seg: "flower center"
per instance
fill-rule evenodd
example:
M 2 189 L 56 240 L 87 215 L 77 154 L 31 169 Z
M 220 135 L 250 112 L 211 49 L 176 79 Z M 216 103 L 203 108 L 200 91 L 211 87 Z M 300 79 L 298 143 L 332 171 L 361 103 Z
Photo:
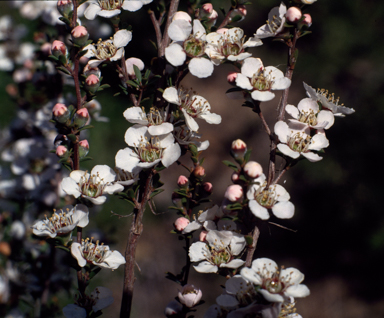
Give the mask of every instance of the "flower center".
M 153 107 L 149 110 L 151 111 L 147 114 L 146 113 L 146 118 L 142 118 L 144 119 L 147 119 L 149 126 L 160 125 L 164 122 L 164 117 L 159 110 Z M 144 114 L 143 116 L 145 116 Z M 144 109 L 143 110 L 144 112 Z
M 98 242 L 97 240 L 95 245 L 92 241 L 93 238 L 89 239 L 89 238 L 84 239 L 86 240 L 83 239 L 81 243 L 81 247 L 79 247 L 82 255 L 88 262 L 102 263 L 107 256 L 109 251 L 108 247 L 104 246 L 104 242 L 99 245 L 99 240 Z
M 311 143 L 311 138 L 310 136 L 306 134 L 301 132 L 298 132 L 294 134 L 289 136 L 288 137 L 287 145 L 294 151 L 299 152 L 307 152 L 309 147 Z
M 103 192 L 104 188 L 109 184 L 104 182 L 100 177 L 98 172 L 96 175 L 89 175 L 88 180 L 86 177 L 86 172 L 80 179 L 79 183 L 78 184 L 80 191 L 83 195 L 90 197 L 95 198 L 103 194 Z
M 115 170 L 116 174 L 116 182 L 122 182 L 129 181 L 133 179 L 134 179 L 133 173 L 131 173 L 122 169 L 116 167 L 114 170 Z
M 135 151 L 139 157 L 140 161 L 143 162 L 154 162 L 154 161 L 162 158 L 163 150 L 160 146 L 159 139 L 158 137 L 151 137 L 151 141 L 149 142 L 147 138 L 144 139 L 142 138 L 138 146 L 135 145 Z
M 219 50 L 223 56 L 227 57 L 231 55 L 237 55 L 243 52 L 243 44 L 244 40 L 240 38 L 240 36 L 236 33 L 238 33 L 236 29 L 235 34 L 236 35 L 230 36 L 227 34 L 223 34 L 219 41 L 218 42 L 218 46 Z
M 195 117 L 210 110 L 210 106 L 208 102 L 206 100 L 202 100 L 198 98 L 196 94 L 190 90 L 186 91 L 181 90 L 179 96 L 180 101 L 181 99 L 181 107 L 186 110 L 186 111 L 191 117 Z
M 317 89 L 317 94 L 323 96 L 326 100 L 328 102 L 336 105 L 337 107 L 339 102 L 340 98 L 338 96 L 336 99 L 334 93 L 330 94 L 328 90 L 322 89 Z M 321 98 L 320 102 L 322 106 L 326 108 L 327 108 L 327 105 L 325 105 L 322 103 L 322 99 Z M 344 104 L 339 105 L 342 106 L 344 106 Z
M 96 52 L 94 52 L 95 55 L 97 59 L 101 60 L 108 59 L 112 57 L 116 54 L 117 50 L 117 49 L 113 43 L 112 40 L 102 41 L 101 42 L 101 38 L 98 43 L 94 46 L 96 46 Z
M 311 126 L 313 126 L 317 125 L 318 121 L 316 116 L 312 109 L 311 111 L 305 112 L 300 112 L 298 120 L 301 122 L 305 123 Z
M 64 212 L 62 209 L 58 214 L 55 209 L 53 214 L 49 219 L 45 216 L 46 218 L 44 222 L 44 226 L 51 232 L 49 233 L 55 233 L 62 228 L 73 224 L 73 214 L 67 207 L 67 212 Z
M 284 288 L 284 286 L 283 282 L 280 281 L 278 277 L 272 277 L 274 278 L 269 278 L 264 281 L 264 285 L 263 287 L 268 291 L 273 294 L 277 294 L 281 292 Z
M 269 74 L 265 74 L 265 71 L 261 66 L 258 72 L 254 73 L 251 79 L 251 85 L 253 86 L 255 90 L 263 91 L 267 91 L 271 90 L 273 82 L 273 77 Z
M 227 249 L 218 250 L 212 249 L 211 252 L 211 259 L 209 260 L 212 264 L 220 266 L 220 264 L 224 263 L 228 263 L 231 259 L 232 256 L 231 255 Z
M 185 40 L 183 44 L 183 48 L 186 53 L 189 57 L 198 57 L 203 55 L 205 51 L 205 48 L 206 42 L 200 39 L 194 35 L 190 35 L 187 40 Z
M 239 283 L 241 284 L 241 288 L 237 291 L 236 295 L 236 299 L 240 302 L 240 307 L 244 307 L 250 304 L 256 300 L 257 298 L 257 293 L 255 287 L 252 283 L 247 282 L 245 286 L 243 286 L 243 283 Z
M 124 1 L 125 0 L 98 0 L 98 3 L 100 7 L 104 10 L 111 10 L 120 9 Z
M 271 208 L 275 205 L 278 200 L 279 195 L 276 194 L 276 186 L 271 186 L 266 189 L 266 187 L 265 189 L 267 183 L 266 182 L 256 191 L 255 196 L 255 200 L 262 206 L 266 208 Z
M 282 23 L 282 19 L 279 17 L 274 15 L 272 18 L 272 20 L 267 20 L 266 22 L 270 30 L 270 32 L 275 34 L 280 27 Z

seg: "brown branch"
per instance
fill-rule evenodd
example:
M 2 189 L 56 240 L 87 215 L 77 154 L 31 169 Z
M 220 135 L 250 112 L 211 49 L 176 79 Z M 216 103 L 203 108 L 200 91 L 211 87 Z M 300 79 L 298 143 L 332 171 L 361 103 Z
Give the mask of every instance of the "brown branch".
M 249 247 L 248 248 L 247 253 L 245 266 L 248 267 L 250 267 L 252 262 L 254 253 L 256 249 L 257 242 L 260 235 L 260 231 L 258 227 L 259 226 L 255 226 L 252 237 L 252 245 Z
M 170 41 L 170 39 L 168 34 L 168 30 L 170 23 L 171 25 L 173 15 L 176 13 L 179 5 L 179 1 L 181 0 L 172 0 L 170 4 L 169 10 L 168 13 L 167 20 L 163 35 L 163 38 L 159 47 L 159 57 L 163 57 L 165 54 L 165 49 L 168 45 Z

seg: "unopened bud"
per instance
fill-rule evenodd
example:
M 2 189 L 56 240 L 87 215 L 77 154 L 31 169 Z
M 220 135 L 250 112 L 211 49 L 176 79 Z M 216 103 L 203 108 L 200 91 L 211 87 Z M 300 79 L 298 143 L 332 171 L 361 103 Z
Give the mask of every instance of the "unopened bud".
M 213 11 L 213 5 L 210 3 L 206 3 L 202 5 L 202 11 L 203 11 L 208 14 L 211 14 Z
M 246 6 L 244 5 L 239 5 L 237 8 L 239 11 L 243 16 L 244 18 L 247 14 Z
M 228 83 L 231 84 L 235 85 L 236 83 L 237 73 L 235 72 L 230 72 L 229 74 L 228 72 L 227 79 Z
M 289 22 L 294 23 L 295 23 L 301 19 L 302 15 L 302 13 L 300 9 L 296 7 L 291 7 L 287 10 L 286 14 L 286 18 Z
M 180 303 L 175 300 L 174 300 L 169 303 L 168 304 L 165 309 L 164 312 L 166 316 L 166 317 L 170 317 L 178 315 L 181 311 L 182 311 L 183 307 Z
M 72 39 L 73 43 L 74 43 L 80 46 L 84 46 L 86 43 L 89 37 L 89 34 L 87 30 L 84 26 L 78 25 L 80 26 L 76 26 L 71 32 Z
M 263 172 L 262 166 L 258 163 L 254 161 L 250 161 L 246 163 L 244 167 L 244 171 L 247 177 L 251 178 L 252 179 L 258 178 Z
M 188 178 L 183 175 L 180 175 L 178 179 L 177 183 L 179 187 L 183 187 L 188 186 L 189 181 Z
M 233 183 L 237 183 L 239 180 L 239 174 L 235 172 L 234 172 L 231 177 L 231 179 Z
M 172 21 L 179 20 L 185 20 L 191 23 L 192 21 L 191 17 L 188 13 L 181 11 L 179 11 L 175 13 L 172 19 Z
M 227 189 L 224 195 L 225 198 L 232 202 L 236 202 L 241 201 L 241 200 L 243 197 L 243 190 L 241 186 L 236 184 L 234 185 L 230 185 Z
M 245 17 L 247 13 L 246 9 L 244 5 L 240 6 L 237 6 L 239 7 L 231 11 L 230 16 L 230 21 L 234 22 L 238 22 L 243 20 Z
M 56 155 L 61 158 L 64 157 L 65 157 L 65 156 L 68 151 L 66 147 L 61 145 L 59 145 L 56 149 Z
M 100 86 L 100 80 L 96 75 L 92 74 L 88 76 L 85 81 L 85 89 L 92 93 L 95 93 L 98 89 Z
M 48 56 L 52 54 L 51 46 L 53 46 L 49 43 L 47 42 L 43 44 L 42 44 L 40 48 L 40 51 L 46 56 Z
M 101 72 L 99 68 L 97 67 L 93 67 L 89 64 L 88 64 L 84 67 L 83 71 L 83 75 L 87 77 L 90 75 L 94 74 L 95 75 L 99 78 L 101 77 Z
M 239 159 L 242 160 L 247 150 L 247 146 L 245 142 L 240 139 L 238 139 L 232 142 L 231 151 L 232 155 L 235 159 Z
M 203 187 L 204 191 L 208 193 L 212 193 L 213 186 L 212 183 L 208 182 L 205 182 L 203 185 Z
M 7 257 L 11 255 L 11 247 L 9 243 L 4 241 L 3 241 L 1 242 L 0 243 L 0 254 L 1 254 Z
M 198 166 L 194 169 L 193 174 L 197 177 L 203 177 L 205 174 L 205 170 L 202 166 Z
M 200 301 L 202 297 L 202 291 L 194 286 L 195 285 L 188 284 L 184 285 L 182 289 L 178 294 L 179 301 L 186 306 L 186 307 L 191 308 L 198 304 Z
M 88 110 L 85 108 L 81 108 L 75 113 L 74 120 L 74 124 L 78 127 L 80 128 L 86 125 L 89 120 L 90 117 L 89 116 Z
M 70 115 L 70 113 L 68 109 L 64 104 L 58 103 L 53 107 L 52 114 L 53 112 L 53 119 L 60 123 L 64 123 L 69 119 Z
M 208 233 L 208 231 L 203 230 L 200 232 L 199 239 L 201 242 L 205 242 L 206 241 L 206 237 Z
M 67 49 L 64 43 L 60 41 L 56 40 L 52 43 L 51 50 L 53 55 L 57 57 L 58 57 L 62 55 L 66 56 L 67 54 Z
M 66 16 L 71 12 L 73 11 L 73 4 L 71 0 L 58 0 L 57 4 L 57 8 L 60 13 L 64 16 Z
M 304 18 L 302 22 L 309 27 L 312 25 L 312 18 L 310 14 L 306 13 L 302 16 L 304 16 Z
M 79 143 L 79 157 L 82 158 L 83 158 L 88 154 L 89 150 L 89 144 L 87 140 L 81 140 Z
M 180 232 L 184 230 L 190 222 L 187 218 L 183 217 L 181 217 L 175 220 L 174 225 L 177 231 L 181 231 Z

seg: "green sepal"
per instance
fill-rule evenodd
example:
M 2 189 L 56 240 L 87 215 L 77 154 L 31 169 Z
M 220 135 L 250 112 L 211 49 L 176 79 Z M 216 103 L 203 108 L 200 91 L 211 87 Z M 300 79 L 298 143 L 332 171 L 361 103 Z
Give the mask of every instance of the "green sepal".
M 226 209 L 229 210 L 242 210 L 243 208 L 243 207 L 239 202 L 235 202 L 237 203 L 230 204 L 226 206 Z
M 83 50 L 79 52 L 78 51 L 77 58 L 79 58 L 85 55 L 88 51 L 88 48 L 87 50 Z
M 89 161 L 94 159 L 91 157 L 83 157 L 85 158 L 80 158 L 80 162 Z
M 248 182 L 248 180 L 244 175 L 240 175 L 239 178 L 241 180 L 245 182 Z
M 52 55 L 49 55 L 48 58 L 51 59 L 56 62 L 59 62 L 59 60 L 56 56 Z
M 244 162 L 248 163 L 247 162 L 249 161 L 252 150 L 253 149 L 248 149 L 244 155 Z

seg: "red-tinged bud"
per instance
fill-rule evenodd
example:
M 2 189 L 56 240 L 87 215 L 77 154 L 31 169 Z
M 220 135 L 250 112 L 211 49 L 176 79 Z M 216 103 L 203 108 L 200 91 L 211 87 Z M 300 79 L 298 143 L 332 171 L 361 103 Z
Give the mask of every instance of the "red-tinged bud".
M 203 230 L 200 232 L 199 239 L 201 242 L 205 242 L 206 241 L 206 237 L 208 233 L 208 231 Z
M 53 108 L 52 112 L 54 120 L 60 123 L 64 123 L 69 119 L 70 115 L 70 113 L 68 109 L 64 104 L 58 103 L 53 107 Z
M 179 301 L 173 300 L 167 305 L 164 311 L 165 316 L 168 317 L 177 317 L 178 314 L 181 313 L 182 309 L 183 309 L 183 305 L 178 302 Z
M 101 72 L 99 68 L 97 67 L 93 67 L 89 65 L 91 64 L 87 64 L 84 68 L 83 71 L 83 75 L 87 77 L 90 75 L 94 74 L 95 75 L 99 78 L 101 77 Z
M 203 187 L 204 191 L 210 194 L 212 193 L 213 187 L 212 183 L 208 182 L 205 182 L 203 185 Z
M 56 150 L 56 155 L 61 158 L 65 157 L 67 152 L 68 152 L 67 148 L 64 146 L 61 145 L 57 147 Z
M 262 166 L 258 163 L 254 161 L 250 161 L 245 164 L 244 169 L 245 175 L 251 179 L 254 179 L 259 177 L 263 172 Z
M 180 175 L 178 179 L 177 183 L 179 187 L 187 187 L 189 182 L 188 178 L 183 175 Z
M 238 183 L 239 179 L 239 174 L 235 172 L 234 172 L 231 177 L 232 182 L 234 183 Z
M 236 84 L 237 73 L 235 72 L 230 72 L 229 74 L 228 72 L 227 79 L 228 83 L 234 85 Z
M 224 195 L 225 198 L 232 202 L 237 202 L 242 200 L 243 196 L 243 190 L 241 186 L 236 184 L 234 185 L 230 185 L 227 189 Z
M 309 27 L 312 25 L 312 18 L 310 14 L 306 13 L 302 16 L 304 16 L 304 18 L 302 22 Z
M 181 217 L 177 219 L 176 220 L 174 223 L 174 227 L 175 225 L 176 230 L 180 232 L 184 230 L 190 222 L 187 218 L 183 217 Z
M 291 7 L 287 10 L 286 14 L 286 18 L 288 22 L 294 23 L 298 22 L 301 18 L 302 17 L 302 13 L 300 9 L 296 7 Z
M 237 8 L 239 11 L 243 16 L 244 18 L 247 14 L 246 6 L 244 5 L 239 5 Z
M 239 139 L 238 139 L 232 142 L 231 150 L 231 153 L 234 158 L 238 160 L 243 160 L 244 158 L 244 156 L 247 150 L 247 146 L 245 142 Z
M 73 11 L 73 4 L 71 0 L 58 0 L 57 4 L 57 8 L 60 13 L 64 16 L 66 16 L 71 12 Z
M 89 144 L 87 140 L 81 140 L 79 143 L 79 154 L 80 158 L 83 158 L 88 154 L 89 150 Z
M 199 18 L 201 19 L 208 18 L 212 13 L 214 11 L 213 6 L 211 3 L 205 3 L 207 4 L 203 4 L 199 11 Z
M 78 127 L 80 128 L 86 125 L 90 118 L 88 111 L 86 108 L 81 108 L 75 113 L 74 120 L 74 124 Z
M 62 41 L 55 40 L 52 44 L 51 49 L 53 55 L 57 57 L 58 57 L 62 55 L 66 56 L 67 54 L 67 49 L 65 45 Z
M 88 76 L 85 81 L 85 89 L 92 93 L 95 93 L 98 89 L 100 86 L 100 80 L 96 75 L 92 74 Z
M 194 169 L 193 174 L 197 177 L 203 177 L 205 174 L 205 170 L 202 166 L 198 166 Z
M 86 43 L 89 37 L 89 34 L 87 30 L 84 26 L 79 26 L 81 25 L 77 26 L 71 31 L 72 40 L 73 42 L 74 43 L 80 46 L 84 46 Z

